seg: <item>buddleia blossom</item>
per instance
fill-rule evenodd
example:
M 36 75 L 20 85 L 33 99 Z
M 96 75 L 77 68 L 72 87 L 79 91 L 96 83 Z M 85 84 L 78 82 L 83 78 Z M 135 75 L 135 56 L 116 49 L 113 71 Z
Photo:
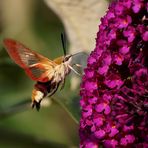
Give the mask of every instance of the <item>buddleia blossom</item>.
M 103 147 L 107 148 L 124 147 L 129 148 L 133 147 L 142 148 L 148 148 L 148 0 L 118 0 L 110 5 L 105 17 L 101 19 L 101 24 L 99 27 L 99 31 L 97 34 L 95 50 L 90 54 L 82 81 L 81 88 L 81 98 L 80 102 L 81 108 L 81 115 L 79 132 L 80 136 L 80 148 L 94 148 Z

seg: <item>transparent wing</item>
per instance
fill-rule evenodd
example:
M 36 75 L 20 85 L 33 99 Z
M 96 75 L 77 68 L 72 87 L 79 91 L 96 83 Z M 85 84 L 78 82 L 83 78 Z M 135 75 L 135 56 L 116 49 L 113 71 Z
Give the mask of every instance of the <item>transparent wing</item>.
M 22 44 L 14 40 L 10 39 L 5 39 L 4 42 L 4 46 L 5 46 L 8 53 L 12 60 L 22 68 L 24 69 L 28 76 L 32 79 L 36 81 L 45 82 L 49 81 L 52 77 L 52 76 L 47 75 L 51 69 L 52 72 L 54 68 L 57 64 L 54 61 L 50 60 L 47 58 L 33 51 L 26 47 Z

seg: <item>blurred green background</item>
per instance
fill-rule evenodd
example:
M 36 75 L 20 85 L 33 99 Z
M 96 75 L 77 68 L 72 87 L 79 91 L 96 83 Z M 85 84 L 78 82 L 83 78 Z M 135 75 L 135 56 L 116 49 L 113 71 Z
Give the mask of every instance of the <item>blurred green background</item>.
M 63 26 L 59 18 L 45 5 L 44 1 L 40 0 L 39 1 L 35 0 L 0 0 L 0 103 L 0 148 L 31 148 L 35 147 L 37 148 L 41 147 L 47 148 L 45 147 L 56 148 L 69 147 L 71 148 L 78 147 L 79 142 L 78 131 L 78 124 L 71 117 L 64 108 L 68 105 L 68 110 L 72 111 L 74 116 L 78 121 L 79 117 L 79 91 L 77 90 L 74 92 L 69 90 L 70 86 L 69 82 L 70 78 L 68 76 L 65 87 L 61 92 L 60 89 L 49 103 L 51 104 L 46 107 L 42 107 L 40 111 L 32 110 L 30 106 L 31 100 L 30 98 L 32 89 L 35 82 L 31 80 L 25 75 L 24 71 L 11 61 L 3 46 L 2 40 L 7 37 L 15 39 L 19 41 L 28 47 L 41 53 L 52 59 L 59 56 L 63 54 L 61 42 L 60 37 L 61 32 L 65 32 Z M 60 107 L 61 101 L 65 103 Z

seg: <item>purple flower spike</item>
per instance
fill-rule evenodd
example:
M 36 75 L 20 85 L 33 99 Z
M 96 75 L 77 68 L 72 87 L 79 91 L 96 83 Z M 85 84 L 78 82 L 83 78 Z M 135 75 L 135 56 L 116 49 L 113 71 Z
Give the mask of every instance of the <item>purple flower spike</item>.
M 89 56 L 88 60 L 87 67 L 84 71 L 84 75 L 82 79 L 81 90 L 80 94 L 81 98 L 80 102 L 81 108 L 81 115 L 79 132 L 80 138 L 80 148 L 116 148 L 120 147 L 125 148 L 148 148 L 148 4 L 147 0 L 118 0 L 110 5 L 107 14 L 101 20 L 101 24 L 99 27 L 99 31 L 97 34 L 96 47 Z

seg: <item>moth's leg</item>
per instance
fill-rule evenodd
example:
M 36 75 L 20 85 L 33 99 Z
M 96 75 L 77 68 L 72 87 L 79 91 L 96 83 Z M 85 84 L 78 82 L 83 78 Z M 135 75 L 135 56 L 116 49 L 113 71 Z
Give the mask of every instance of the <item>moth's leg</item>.
M 80 69 L 81 73 L 77 71 L 76 71 L 81 77 L 83 74 L 83 66 L 81 64 L 77 64 L 75 63 L 71 66 L 74 67 L 75 66 Z M 78 69 L 77 68 L 77 70 L 78 70 Z
M 69 68 L 76 74 L 80 76 L 81 76 L 81 74 L 75 70 L 72 66 L 68 65 Z
M 56 91 L 58 90 L 59 86 L 60 83 L 56 84 L 56 85 L 53 90 L 53 91 L 47 96 L 50 97 L 55 94 Z
M 71 65 L 73 66 L 77 66 L 76 67 L 82 68 L 82 65 L 78 64 L 74 63 L 76 64 Z
M 61 82 L 61 86 L 60 90 L 62 90 L 64 88 L 65 84 L 65 79 Z

